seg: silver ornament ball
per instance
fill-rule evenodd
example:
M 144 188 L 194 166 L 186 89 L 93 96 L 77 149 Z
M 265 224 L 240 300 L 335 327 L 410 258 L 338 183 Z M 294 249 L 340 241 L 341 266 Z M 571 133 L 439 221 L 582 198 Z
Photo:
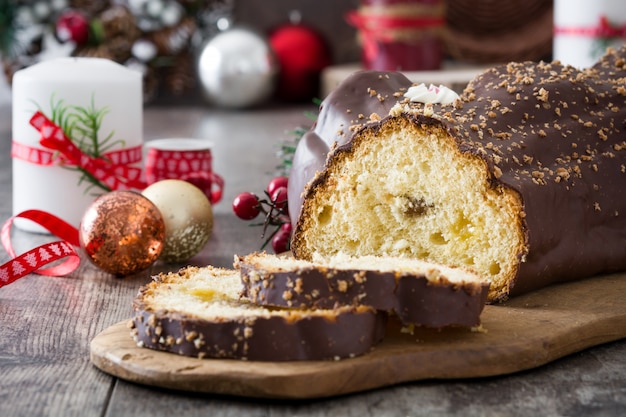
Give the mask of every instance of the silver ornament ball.
M 237 27 L 220 32 L 204 44 L 199 55 L 198 64 L 198 76 L 205 96 L 208 101 L 216 106 L 228 108 L 242 108 L 251 107 L 262 103 L 271 97 L 276 87 L 278 72 L 278 64 L 270 45 L 267 40 L 255 32 L 246 28 Z

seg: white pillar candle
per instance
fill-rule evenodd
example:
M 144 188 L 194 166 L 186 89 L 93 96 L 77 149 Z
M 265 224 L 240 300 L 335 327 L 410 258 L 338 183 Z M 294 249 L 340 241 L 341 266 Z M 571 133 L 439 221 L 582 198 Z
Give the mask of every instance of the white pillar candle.
M 622 0 L 554 0 L 554 23 L 553 58 L 562 62 L 582 69 L 591 66 L 604 54 L 607 46 L 619 47 L 626 43 L 624 27 L 626 23 L 626 3 Z
M 53 109 L 66 109 L 62 119 L 69 120 L 80 114 L 80 109 L 102 111 L 101 122 L 95 141 L 106 152 L 122 152 L 124 159 L 130 154 L 134 155 L 132 166 L 141 167 L 141 146 L 143 142 L 143 118 L 142 75 L 110 60 L 95 58 L 59 58 L 39 63 L 15 73 L 12 81 L 13 97 L 12 129 L 13 141 L 13 215 L 29 209 L 37 209 L 51 213 L 77 227 L 85 211 L 97 196 L 107 192 L 103 188 L 95 187 L 88 181 L 81 181 L 82 172 L 55 164 L 44 165 L 35 161 L 39 157 L 48 157 L 53 151 L 40 145 L 41 133 L 29 122 L 35 112 L 40 111 L 53 122 Z M 29 221 L 16 219 L 15 225 L 25 230 L 41 232 L 46 230 Z M 80 147 L 76 133 L 71 140 Z M 94 139 L 85 140 L 93 146 Z M 138 161 L 137 154 L 132 149 L 139 149 Z

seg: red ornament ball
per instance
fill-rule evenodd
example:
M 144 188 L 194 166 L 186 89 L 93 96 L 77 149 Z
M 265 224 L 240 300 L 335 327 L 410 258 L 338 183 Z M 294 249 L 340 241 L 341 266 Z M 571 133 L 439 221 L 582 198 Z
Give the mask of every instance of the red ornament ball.
M 61 14 L 58 18 L 56 24 L 56 32 L 58 39 L 62 42 L 72 41 L 79 45 L 85 44 L 88 40 L 89 36 L 89 20 L 84 14 L 77 10 L 69 9 Z
M 276 93 L 278 98 L 287 101 L 301 101 L 319 97 L 320 75 L 322 70 L 331 63 L 330 49 L 322 36 L 312 28 L 301 23 L 296 24 L 290 23 L 278 27 L 271 31 L 268 36 L 269 42 L 277 58 L 280 68 Z
M 104 271 L 120 277 L 130 275 L 146 269 L 155 262 L 163 250 L 165 238 L 165 224 L 161 212 L 149 199 L 138 193 L 129 191 L 112 191 L 97 198 L 88 208 L 83 216 L 79 229 L 79 238 L 81 247 L 91 262 Z

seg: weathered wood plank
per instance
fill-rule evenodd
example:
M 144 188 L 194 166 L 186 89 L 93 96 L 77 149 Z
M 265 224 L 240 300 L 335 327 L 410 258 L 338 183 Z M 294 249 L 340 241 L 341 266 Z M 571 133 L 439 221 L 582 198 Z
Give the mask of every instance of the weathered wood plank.
M 274 417 L 308 416 L 313 417 L 331 416 L 344 417 L 447 417 L 452 416 L 475 417 L 578 416 L 620 416 L 626 408 L 624 376 L 618 373 L 626 364 L 626 346 L 619 341 L 575 354 L 534 370 L 511 375 L 468 380 L 434 381 L 423 381 L 329 399 L 293 401 L 279 400 L 253 400 L 205 394 L 194 394 L 148 387 L 120 381 L 114 390 L 107 416 L 131 415 L 139 417 L 183 415 L 189 417 L 269 416 Z M 147 402 L 136 398 L 150 398 Z
M 11 393 L 11 402 L 0 402 L 0 413 L 3 417 L 49 415 L 71 416 L 98 415 L 106 407 L 111 386 L 115 379 L 93 367 L 89 360 L 89 344 L 93 337 L 108 326 L 131 317 L 131 303 L 140 286 L 148 282 L 152 273 L 178 269 L 182 265 L 155 264 L 151 270 L 121 279 L 115 278 L 99 270 L 83 258 L 80 268 L 69 276 L 59 277 L 28 276 L 0 289 L 0 316 L 2 320 L 0 331 L 0 392 Z M 223 214 L 216 214 L 216 223 L 220 224 L 206 248 L 197 257 L 196 262 L 212 262 L 226 267 L 232 265 L 232 245 L 219 245 L 219 240 L 227 240 L 238 233 L 238 220 Z M 49 240 L 48 236 L 33 235 L 16 229 L 17 242 L 21 245 Z M 245 234 L 251 233 L 246 227 Z
M 105 278 L 95 274 L 93 279 L 84 279 L 86 266 L 71 277 L 55 278 L 36 276 L 28 276 L 0 290 L 0 315 L 3 321 L 0 340 L 0 349 L 2 356 L 0 363 L 0 392 L 11 393 L 9 402 L 0 402 L 0 414 L 4 416 L 21 415 L 98 415 L 106 404 L 112 380 L 95 371 L 85 356 L 89 340 L 99 331 L 118 318 L 124 318 L 128 313 L 128 307 L 124 307 L 132 281 L 105 282 Z
M 353 359 L 339 361 L 263 362 L 216 359 L 199 359 L 138 347 L 130 337 L 126 320 L 108 328 L 97 336 L 91 343 L 92 362 L 103 370 L 124 379 L 149 385 L 175 389 L 251 397 L 301 399 L 335 396 L 411 381 L 433 379 L 473 378 L 513 373 L 538 367 L 564 356 L 592 346 L 626 337 L 626 304 L 621 302 L 626 290 L 626 274 L 614 274 L 550 287 L 515 298 L 504 304 L 487 306 L 481 317 L 485 332 L 474 332 L 466 328 L 452 328 L 437 330 L 416 328 L 414 334 L 403 333 L 397 320 L 391 319 L 385 337 L 371 352 Z

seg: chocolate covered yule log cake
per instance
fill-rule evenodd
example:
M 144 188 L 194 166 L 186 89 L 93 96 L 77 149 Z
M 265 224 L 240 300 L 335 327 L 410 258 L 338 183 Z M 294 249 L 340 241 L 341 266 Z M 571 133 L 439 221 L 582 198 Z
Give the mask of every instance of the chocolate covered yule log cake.
M 216 358 L 267 361 L 313 360 L 333 360 L 357 356 L 366 353 L 383 338 L 386 325 L 386 315 L 366 306 L 345 306 L 332 309 L 303 309 L 269 308 L 257 305 L 241 295 L 241 279 L 238 271 L 207 266 L 183 268 L 177 273 L 161 274 L 154 277 L 152 282 L 141 288 L 133 303 L 134 316 L 131 321 L 131 334 L 138 346 L 201 358 Z
M 611 50 L 592 68 L 580 70 L 557 63 L 511 63 L 491 68 L 471 81 L 457 100 L 422 99 L 410 93 L 411 81 L 399 73 L 365 71 L 353 74 L 323 101 L 315 126 L 298 142 L 289 183 L 289 208 L 294 226 L 292 251 L 296 258 L 310 260 L 316 255 L 327 257 L 340 253 L 356 256 L 385 255 L 425 259 L 453 266 L 469 268 L 490 280 L 489 301 L 500 300 L 554 283 L 626 269 L 626 48 Z

